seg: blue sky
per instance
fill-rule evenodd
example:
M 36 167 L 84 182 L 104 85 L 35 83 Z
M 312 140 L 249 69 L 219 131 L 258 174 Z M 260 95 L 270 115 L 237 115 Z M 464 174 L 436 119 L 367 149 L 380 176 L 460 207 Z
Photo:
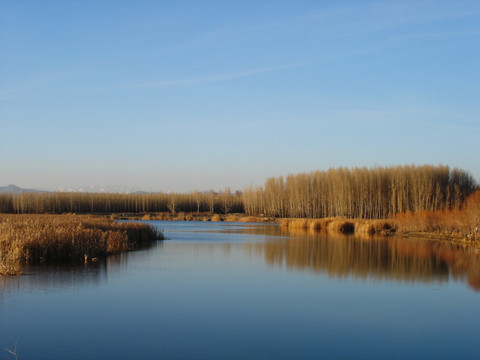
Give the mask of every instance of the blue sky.
M 444 164 L 467 170 L 480 181 L 480 2 L 468 1 L 361 1 L 237 1 L 78 1 L 0 1 L 0 186 L 12 183 L 23 187 L 48 188 L 114 185 L 154 191 L 186 191 L 230 188 L 234 190 L 262 184 L 268 177 L 335 167 L 417 164 Z

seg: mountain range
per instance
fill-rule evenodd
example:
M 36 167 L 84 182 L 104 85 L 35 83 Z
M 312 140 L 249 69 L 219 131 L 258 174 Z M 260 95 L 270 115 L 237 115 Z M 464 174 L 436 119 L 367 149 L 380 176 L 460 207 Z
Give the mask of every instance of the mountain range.
M 87 186 L 85 187 L 80 187 L 58 188 L 52 191 L 61 192 L 78 192 L 82 193 L 86 192 L 93 193 L 125 193 L 140 194 L 144 194 L 149 193 L 139 189 L 130 187 L 114 186 L 106 186 L 102 187 L 92 186 Z M 19 187 L 13 184 L 5 186 L 0 186 L 0 193 L 9 193 L 18 194 L 23 192 L 26 193 L 37 193 L 46 192 L 46 191 L 34 189 L 27 189 Z
M 21 188 L 15 185 L 11 184 L 10 185 L 4 186 L 0 186 L 0 193 L 13 193 L 15 194 L 24 192 L 27 193 L 37 193 L 44 192 L 44 191 L 33 189 L 27 189 Z

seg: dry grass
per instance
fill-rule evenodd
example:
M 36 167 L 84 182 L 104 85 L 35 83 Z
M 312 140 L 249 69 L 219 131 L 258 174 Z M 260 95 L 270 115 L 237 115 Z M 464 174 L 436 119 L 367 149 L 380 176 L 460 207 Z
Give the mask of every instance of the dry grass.
M 468 198 L 462 208 L 458 210 L 428 211 L 424 211 L 415 213 L 411 212 L 397 214 L 395 220 L 398 225 L 400 231 L 407 233 L 410 232 L 423 232 L 440 233 L 454 238 L 458 237 L 468 241 L 480 241 L 480 191 L 477 191 Z
M 327 231 L 333 231 L 340 232 L 345 234 L 349 234 L 354 233 L 355 228 L 355 224 L 352 221 L 344 219 L 336 219 L 328 223 L 327 227 Z
M 146 220 L 147 221 L 152 220 L 152 216 L 149 214 L 145 214 L 142 218 L 142 220 Z
M 214 222 L 222 221 L 222 219 L 218 214 L 214 214 L 211 218 L 211 221 Z
M 137 249 L 157 239 L 163 239 L 163 234 L 151 226 L 139 223 L 118 223 L 106 218 L 99 218 L 91 216 L 59 215 L 0 215 L 0 274 L 11 275 L 19 273 L 23 263 L 88 260 L 106 256 L 107 254 Z
M 249 216 L 241 216 L 238 220 L 239 222 L 246 223 L 256 223 L 271 222 L 271 219 L 261 217 Z
M 230 214 L 225 216 L 224 221 L 229 222 L 237 222 L 239 221 L 239 217 L 238 216 L 233 214 Z
M 394 233 L 396 230 L 396 224 L 390 220 L 374 220 L 354 219 L 334 218 L 308 219 L 303 218 L 301 219 L 281 219 L 280 222 L 281 226 L 291 229 L 305 229 L 313 231 L 320 231 L 339 232 L 347 234 L 353 233 L 374 234 L 381 234 L 386 235 Z
M 390 220 L 357 220 L 355 223 L 355 233 L 374 234 L 390 235 L 396 232 L 398 227 L 394 221 Z

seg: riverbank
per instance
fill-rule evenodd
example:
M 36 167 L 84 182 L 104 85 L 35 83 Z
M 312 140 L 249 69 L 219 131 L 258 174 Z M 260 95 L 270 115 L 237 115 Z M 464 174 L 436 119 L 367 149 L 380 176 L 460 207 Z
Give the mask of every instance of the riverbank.
M 163 234 L 148 224 L 134 223 L 119 223 L 109 219 L 85 215 L 10 215 L 0 214 L 0 275 L 13 275 L 21 273 L 22 264 L 28 263 L 47 262 L 80 261 L 86 262 L 93 261 L 110 254 L 139 249 L 151 243 L 155 240 L 163 239 Z
M 232 214 L 214 214 L 206 212 L 180 212 L 178 213 L 164 212 L 158 213 L 114 213 L 106 216 L 114 220 L 146 220 L 175 221 L 210 221 L 214 222 L 223 221 L 227 222 L 258 223 L 273 223 L 278 222 L 278 219 L 269 217 L 255 216 L 249 216 L 240 213 Z
M 390 220 L 376 220 L 354 219 L 334 218 L 312 219 L 306 219 L 281 219 L 280 222 L 281 226 L 290 229 L 303 229 L 317 231 L 338 232 L 346 234 L 360 233 L 365 234 L 372 234 L 391 235 L 395 233 L 397 229 L 397 226 L 395 222 Z
M 284 229 L 297 230 L 307 230 L 311 232 L 320 232 L 320 231 L 362 235 L 380 235 L 389 236 L 396 235 L 404 237 L 412 237 L 455 242 L 479 243 L 479 228 L 472 216 L 478 213 L 472 210 L 472 202 L 466 210 L 411 213 L 397 214 L 396 219 L 371 219 L 327 218 L 318 219 L 302 218 L 276 218 L 260 216 L 247 216 L 243 214 L 216 214 L 196 212 L 190 213 L 179 212 L 175 214 L 167 212 L 159 213 L 127 214 L 112 214 L 103 216 L 116 220 L 150 220 L 173 221 L 218 221 L 252 223 L 279 223 Z

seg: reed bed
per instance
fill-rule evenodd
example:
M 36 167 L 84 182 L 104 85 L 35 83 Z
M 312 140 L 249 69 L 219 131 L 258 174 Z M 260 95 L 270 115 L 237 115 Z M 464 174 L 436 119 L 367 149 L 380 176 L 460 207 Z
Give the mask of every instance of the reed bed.
M 221 215 L 215 214 L 211 217 L 211 221 L 214 222 L 222 221 L 222 218 L 219 216 Z
M 223 221 L 228 222 L 238 222 L 240 217 L 235 214 L 229 214 L 224 217 Z
M 156 240 L 163 239 L 163 233 L 156 230 L 153 226 L 140 223 L 119 223 L 109 219 L 90 216 L 62 215 L 0 215 L 0 274 L 7 275 L 19 274 L 22 264 L 29 263 L 67 261 L 90 261 L 114 253 L 138 249 Z
M 355 221 L 355 233 L 372 234 L 390 235 L 396 232 L 398 228 L 398 226 L 396 222 L 392 220 L 365 220 L 359 219 Z
M 281 226 L 291 229 L 304 229 L 314 231 L 320 231 L 339 232 L 347 234 L 356 233 L 381 234 L 386 235 L 394 233 L 396 230 L 396 224 L 390 220 L 376 220 L 354 219 L 335 218 L 309 219 L 302 218 L 300 219 L 281 219 L 280 222 Z
M 435 211 L 409 212 L 397 214 L 395 220 L 398 225 L 400 231 L 404 233 L 417 233 L 419 232 L 440 234 L 449 238 L 455 238 L 462 239 L 469 242 L 480 242 L 480 191 L 477 191 L 469 197 L 460 209 Z

